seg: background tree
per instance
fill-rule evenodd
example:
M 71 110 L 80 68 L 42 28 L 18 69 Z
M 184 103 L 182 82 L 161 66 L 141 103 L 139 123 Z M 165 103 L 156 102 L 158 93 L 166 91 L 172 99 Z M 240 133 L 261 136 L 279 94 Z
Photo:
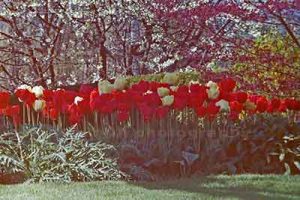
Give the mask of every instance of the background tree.
M 258 37 L 275 29 L 279 30 L 283 36 L 299 48 L 299 3 L 295 1 L 225 0 L 220 1 L 212 0 L 203 1 L 193 0 L 104 0 L 98 1 L 72 0 L 19 0 L 13 1 L 5 0 L 0 2 L 0 62 L 1 66 L 0 79 L 0 87 L 13 90 L 18 85 L 24 83 L 34 85 L 38 84 L 47 87 L 54 87 L 79 83 L 89 83 L 100 79 L 108 79 L 120 74 L 129 75 L 143 74 L 192 68 L 202 71 L 206 77 L 211 78 L 210 65 L 215 63 L 226 69 L 241 61 L 241 57 L 245 57 L 252 52 Z

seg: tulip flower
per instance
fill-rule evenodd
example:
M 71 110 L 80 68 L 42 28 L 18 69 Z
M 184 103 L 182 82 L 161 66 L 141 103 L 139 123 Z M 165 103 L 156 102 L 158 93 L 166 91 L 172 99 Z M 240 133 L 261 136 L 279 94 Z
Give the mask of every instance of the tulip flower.
M 50 110 L 49 117 L 50 115 L 50 119 L 55 120 L 58 118 L 58 112 L 55 108 L 51 108 Z
M 36 99 L 35 95 L 33 93 L 32 94 L 30 89 L 30 91 L 26 89 L 17 89 L 15 92 L 15 94 L 18 98 L 20 102 L 25 102 L 26 104 L 31 106 Z
M 286 99 L 285 101 L 286 107 L 290 110 L 294 110 L 296 111 L 300 110 L 300 101 L 298 101 L 294 99 Z
M 221 100 L 217 102 L 216 103 L 215 105 L 221 108 L 219 109 L 222 111 L 230 111 L 230 109 L 229 102 L 225 100 L 221 99 L 223 100 Z
M 178 88 L 178 86 L 170 86 L 171 91 L 176 92 L 177 92 Z
M 204 117 L 205 116 L 207 112 L 207 108 L 203 106 L 199 106 L 201 107 L 196 108 L 196 112 L 199 118 L 200 117 Z
M 154 112 L 154 109 L 150 106 L 144 103 L 142 103 L 138 105 L 138 108 L 143 117 L 143 118 L 145 121 L 149 121 L 153 116 Z
M 240 113 L 243 109 L 243 104 L 242 104 L 237 101 L 233 101 L 231 102 L 230 103 L 230 110 L 231 112 Z
M 124 90 L 127 86 L 127 79 L 123 77 L 120 77 L 116 78 L 116 79 L 113 86 L 114 86 L 114 89 L 119 90 Z
M 263 112 L 267 110 L 268 106 L 268 102 L 266 98 L 264 97 L 260 97 L 257 101 L 256 106 L 257 104 L 257 106 L 256 110 L 260 112 Z
M 40 112 L 41 111 L 45 108 L 46 104 L 45 100 L 35 100 L 33 104 L 33 108 L 36 112 Z
M 76 96 L 74 100 L 74 104 L 77 105 L 78 105 L 78 103 L 84 100 L 82 97 L 78 96 Z
M 174 96 L 172 95 L 168 95 L 166 96 L 161 99 L 162 101 L 162 105 L 165 106 L 171 106 L 173 104 L 174 100 Z
M 209 81 L 206 86 L 210 89 L 205 90 L 207 91 L 208 98 L 210 99 L 214 99 L 218 98 L 218 97 L 220 93 L 217 83 L 213 82 L 214 81 Z
M 247 101 L 248 95 L 246 92 L 237 92 L 233 93 L 229 96 L 231 96 L 231 100 L 234 101 L 238 101 L 240 103 L 245 103 Z
M 117 118 L 118 121 L 121 122 L 127 121 L 129 118 L 129 113 L 125 111 L 122 111 L 118 113 Z
M 0 92 L 0 109 L 6 108 L 9 104 L 10 96 L 11 95 L 7 92 Z
M 138 92 L 143 93 L 149 90 L 150 88 L 150 83 L 146 81 L 142 80 L 140 82 L 131 86 L 131 89 L 134 91 Z
M 216 106 L 215 103 L 212 102 L 208 104 L 207 107 L 207 114 L 211 119 L 215 117 L 218 113 L 220 109 L 220 107 Z
M 232 79 L 230 78 L 226 78 L 228 79 L 225 79 L 219 82 L 219 84 L 218 84 L 221 91 L 232 92 L 236 86 L 236 82 Z
M 156 117 L 159 119 L 163 119 L 167 115 L 169 111 L 169 107 L 168 107 L 160 106 L 162 107 L 158 107 L 156 110 Z
M 190 92 L 193 93 L 198 93 L 205 94 L 206 92 L 207 87 L 203 85 L 197 84 L 191 84 L 189 88 Z
M 43 96 L 43 94 L 44 88 L 41 86 L 34 86 L 31 91 L 34 95 L 35 93 L 36 98 L 39 98 Z
M 79 93 L 85 97 L 89 96 L 91 92 L 95 89 L 92 85 L 87 84 L 83 84 L 80 86 Z
M 163 78 L 162 81 L 162 82 L 167 83 L 171 85 L 176 85 L 178 81 L 179 77 L 178 73 L 166 73 Z
M 15 90 L 27 90 L 31 92 L 32 90 L 33 89 L 29 86 L 25 84 L 20 86 Z
M 114 87 L 109 81 L 105 80 L 103 81 L 99 81 L 98 86 L 99 94 L 109 94 L 113 91 Z
M 173 106 L 175 109 L 181 110 L 185 108 L 188 104 L 188 98 L 183 96 L 175 95 Z
M 165 96 L 169 95 L 170 90 L 167 88 L 163 87 L 159 87 L 157 90 L 158 95 L 161 97 L 165 97 Z

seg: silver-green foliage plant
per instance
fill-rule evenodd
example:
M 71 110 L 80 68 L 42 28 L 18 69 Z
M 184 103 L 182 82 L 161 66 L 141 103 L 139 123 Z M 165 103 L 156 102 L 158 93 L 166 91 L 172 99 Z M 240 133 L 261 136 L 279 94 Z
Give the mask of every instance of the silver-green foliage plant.
M 112 156 L 115 150 L 113 146 L 100 142 L 90 142 L 86 139 L 87 134 L 82 132 L 75 131 L 75 126 L 64 133 L 60 133 L 54 130 L 44 130 L 40 128 L 34 128 L 25 130 L 21 132 L 9 132 L 0 135 L 0 171 L 7 173 L 23 173 L 29 182 L 47 182 L 52 181 L 67 182 L 74 181 L 111 180 L 121 179 L 122 175 L 118 169 L 116 160 Z

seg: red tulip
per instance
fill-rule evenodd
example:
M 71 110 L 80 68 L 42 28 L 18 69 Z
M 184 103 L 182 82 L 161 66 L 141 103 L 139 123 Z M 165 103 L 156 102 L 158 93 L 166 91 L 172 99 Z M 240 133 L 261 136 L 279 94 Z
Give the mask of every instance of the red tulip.
M 90 100 L 89 105 L 91 110 L 94 111 L 96 110 L 97 100 L 99 96 L 98 90 L 93 90 L 90 94 Z
M 75 91 L 65 90 L 64 97 L 64 101 L 68 104 L 69 104 L 73 103 L 76 96 L 78 96 L 80 95 L 76 92 Z
M 82 116 L 79 111 L 78 106 L 76 104 L 72 103 L 72 104 L 68 106 L 68 121 L 71 125 L 72 124 L 80 123 L 81 116 Z
M 286 99 L 285 102 L 286 105 L 289 110 L 293 110 L 298 111 L 300 110 L 300 101 L 298 101 L 294 99 Z
M 286 112 L 287 108 L 286 103 L 285 105 L 285 101 L 281 101 L 281 103 L 278 109 L 279 112 Z
M 149 105 L 154 106 L 156 107 L 161 105 L 162 101 L 161 103 L 161 99 L 157 93 L 151 93 L 144 95 L 144 102 L 145 102 Z
M 206 99 L 206 95 L 202 94 L 204 93 L 201 93 L 197 94 L 190 94 L 189 99 L 188 98 L 189 102 L 188 103 L 190 107 L 195 108 L 202 106 L 202 105 Z
M 118 111 L 125 112 L 129 112 L 130 110 L 130 105 L 129 104 L 120 102 L 119 104 L 118 102 L 117 109 Z
M 118 112 L 117 119 L 119 122 L 123 122 L 128 120 L 129 118 L 129 113 L 125 111 L 120 111 L 122 112 Z
M 231 101 L 238 101 L 238 102 L 243 104 L 244 103 L 246 102 L 248 98 L 248 94 L 245 92 L 234 92 L 236 93 L 232 93 L 231 96 Z
M 213 101 L 209 103 L 207 107 L 207 114 L 210 116 L 214 116 L 219 113 L 220 107 L 218 106 L 216 106 L 214 101 Z
M 154 109 L 150 106 L 144 103 L 140 104 L 139 103 L 138 108 L 139 110 L 142 115 L 144 120 L 147 121 L 151 120 L 153 116 L 154 112 Z
M 156 109 L 156 113 L 155 113 L 157 118 L 160 119 L 165 118 L 168 113 L 170 109 L 168 109 L 170 108 L 165 106 L 161 106 Z
M 265 97 L 262 97 L 258 98 L 258 99 L 256 103 L 257 107 L 256 110 L 259 112 L 263 112 L 267 110 L 268 106 L 268 102 L 266 98 Z
M 82 84 L 80 87 L 79 92 L 81 95 L 85 97 L 90 96 L 90 94 L 93 90 L 94 92 L 95 87 L 92 86 L 88 84 Z
M 228 92 L 232 92 L 236 86 L 236 82 L 231 78 L 226 78 L 228 79 L 225 79 L 221 81 L 218 83 L 219 87 L 219 90 L 222 91 Z
M 233 101 L 231 102 L 230 103 L 230 110 L 231 112 L 240 113 L 243 109 L 243 104 L 242 104 L 237 101 Z
M 267 111 L 269 112 L 273 112 L 278 110 L 281 104 L 281 103 L 280 99 L 273 98 L 275 99 L 272 99 L 269 103 Z
M 184 86 L 179 86 L 176 93 L 177 96 L 188 96 L 189 94 L 189 90 L 188 86 L 182 85 Z
M 0 92 L 0 109 L 6 108 L 9 104 L 10 96 L 11 95 L 7 92 Z
M 52 120 L 56 120 L 58 117 L 58 112 L 55 108 L 51 108 L 49 112 L 50 112 L 49 115 L 50 119 Z
M 209 88 L 203 85 L 195 84 L 191 84 L 190 87 L 190 91 L 191 93 L 200 94 L 207 94 L 206 91 L 206 90 Z
M 12 117 L 20 115 L 20 106 L 18 105 L 14 105 L 10 106 L 6 107 L 7 108 L 3 110 L 3 113 L 7 116 Z
M 176 95 L 173 97 L 175 97 L 174 99 L 173 108 L 180 110 L 184 109 L 188 104 L 188 97 L 184 96 L 186 97 Z
M 89 114 L 91 111 L 89 104 L 89 99 L 83 99 L 83 100 L 78 102 L 77 104 L 79 112 L 84 115 Z
M 141 92 L 142 93 L 143 93 L 150 89 L 149 85 L 150 86 L 149 82 L 145 81 L 141 80 L 143 81 L 141 81 L 138 83 L 131 86 L 132 90 Z
M 15 94 L 20 100 L 24 102 L 28 105 L 31 106 L 36 99 L 36 98 L 35 94 L 31 93 L 29 90 L 25 89 L 19 89 L 17 90 L 16 90 Z
M 53 90 L 44 89 L 43 92 L 43 99 L 47 102 L 53 101 Z
M 200 117 L 204 117 L 205 116 L 207 112 L 207 108 L 206 108 L 202 106 L 201 106 L 197 108 L 196 107 L 196 112 L 199 118 Z

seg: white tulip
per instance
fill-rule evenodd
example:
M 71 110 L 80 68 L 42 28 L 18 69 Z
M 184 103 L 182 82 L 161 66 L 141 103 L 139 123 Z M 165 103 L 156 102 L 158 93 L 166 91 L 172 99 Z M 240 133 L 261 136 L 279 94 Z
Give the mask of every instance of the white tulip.
M 150 90 L 147 90 L 144 94 L 145 95 L 154 93 Z
M 210 88 L 212 88 L 210 87 L 217 88 L 218 87 L 217 83 L 213 82 L 214 81 L 210 81 L 205 85 Z
M 45 100 L 35 100 L 33 104 L 33 109 L 37 112 L 41 111 L 45 108 L 46 104 Z
M 43 92 L 44 88 L 41 86 L 34 86 L 32 89 L 32 93 L 34 93 L 37 99 L 38 98 L 39 98 L 43 96 Z
M 193 80 L 189 82 L 189 86 L 197 84 L 199 85 L 200 84 L 199 81 L 195 81 Z
M 77 105 L 78 105 L 79 102 L 83 101 L 83 98 L 79 96 L 76 96 L 74 100 L 74 104 Z
M 20 89 L 26 90 L 26 89 L 31 92 L 32 90 L 33 89 L 29 86 L 25 84 L 24 85 L 20 85 L 17 89 L 17 90 Z
M 216 103 L 215 105 L 221 108 L 219 109 L 222 111 L 230 111 L 230 109 L 229 102 L 225 100 L 221 99 L 223 100 L 221 100 L 217 102 Z
M 123 77 L 120 77 L 116 78 L 116 79 L 114 83 L 114 89 L 119 90 L 124 90 L 126 88 L 127 84 L 127 79 Z
M 178 86 L 170 86 L 170 88 L 173 92 L 177 92 L 178 88 Z
M 103 81 L 99 81 L 98 86 L 99 94 L 108 94 L 112 92 L 114 88 L 114 87 L 109 81 L 105 80 Z
M 168 88 L 163 87 L 159 87 L 158 89 L 157 87 L 157 92 L 160 97 L 163 97 L 168 95 L 170 91 Z
M 165 106 L 171 106 L 173 104 L 174 100 L 174 96 L 173 95 L 169 95 L 167 96 L 166 96 L 161 99 L 162 101 L 162 105 Z
M 178 81 L 179 77 L 178 73 L 166 73 L 163 78 L 162 81 L 163 82 L 167 83 L 171 85 L 175 85 Z
M 213 82 L 214 81 L 210 81 L 205 85 L 210 88 L 206 90 L 208 95 L 209 99 L 214 99 L 218 98 L 220 91 L 219 93 L 219 89 L 217 83 Z

